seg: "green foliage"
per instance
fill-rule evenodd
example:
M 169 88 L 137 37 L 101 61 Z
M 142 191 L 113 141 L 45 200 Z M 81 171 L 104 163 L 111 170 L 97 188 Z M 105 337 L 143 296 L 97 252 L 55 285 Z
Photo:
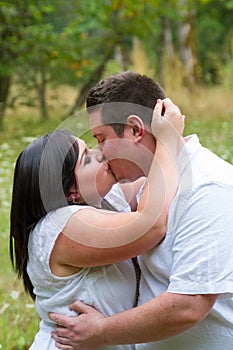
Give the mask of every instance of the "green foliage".
M 137 0 L 113 0 L 106 2 L 105 0 L 79 1 L 69 1 L 57 0 L 48 5 L 46 1 L 30 0 L 24 2 L 17 0 L 13 2 L 1 1 L 1 21 L 0 26 L 2 54 L 0 61 L 0 71 L 5 72 L 15 71 L 18 65 L 24 68 L 24 72 L 28 70 L 28 65 L 37 72 L 42 65 L 46 70 L 50 80 L 60 82 L 83 83 L 95 69 L 96 65 L 100 62 L 104 52 L 112 50 L 112 57 L 114 57 L 115 47 L 122 46 L 126 51 L 131 49 L 132 39 L 136 36 L 145 42 L 148 52 L 154 56 L 159 55 L 159 35 L 162 29 L 161 18 L 166 17 L 172 21 L 174 39 L 177 23 L 182 20 L 181 14 L 193 10 L 197 12 L 196 23 L 201 61 L 203 65 L 203 72 L 209 69 L 213 61 L 222 62 L 222 57 L 226 56 L 226 44 L 232 32 L 232 0 L 224 1 L 215 0 L 183 1 L 170 0 L 165 2 L 160 0 L 152 0 L 144 2 Z
M 140 0 L 94 0 L 90 1 L 82 0 L 56 0 L 49 2 L 45 0 L 16 0 L 12 1 L 0 0 L 0 45 L 1 49 L 0 62 L 0 76 L 12 76 L 20 89 L 8 101 L 12 107 L 17 102 L 46 109 L 46 89 L 48 84 L 55 86 L 62 84 L 68 84 L 77 87 L 79 92 L 92 79 L 98 67 L 103 63 L 107 72 L 112 67 L 111 74 L 117 70 L 133 69 L 131 55 L 134 37 L 140 38 L 151 72 L 156 72 L 161 83 L 165 74 L 162 70 L 166 64 L 165 32 L 171 31 L 171 46 L 176 59 L 181 66 L 179 75 L 184 72 L 180 53 L 179 26 L 193 16 L 194 30 L 197 35 L 196 43 L 198 54 L 195 58 L 202 83 L 219 84 L 222 79 L 222 67 L 232 61 L 232 32 L 233 0 L 189 0 L 175 1 L 149 0 L 144 2 Z M 174 56 L 169 65 L 174 66 Z M 33 98 L 27 93 L 34 91 Z M 4 101 L 5 95 L 2 102 L 0 90 L 0 105 Z M 109 67 L 105 64 L 111 60 Z
M 1 268 L 0 283 L 0 349 L 5 350 L 27 350 L 32 342 L 35 334 L 38 328 L 39 320 L 35 308 L 34 302 L 24 293 L 22 285 L 18 280 L 12 269 L 9 256 L 9 225 L 10 207 L 12 191 L 13 172 L 16 159 L 21 151 L 35 138 L 49 131 L 54 130 L 61 121 L 55 117 L 48 121 L 43 123 L 33 115 L 26 115 L 22 118 L 21 114 L 13 113 L 10 118 L 7 118 L 5 132 L 0 134 L 0 183 L 1 187 L 0 194 L 0 239 L 2 243 L 0 246 L 0 264 Z
M 209 3 L 200 4 L 197 9 L 197 27 L 199 47 L 200 63 L 201 63 L 203 80 L 204 82 L 214 84 L 219 84 L 221 80 L 222 67 L 227 63 L 232 60 L 232 47 L 231 49 L 233 30 L 232 20 L 233 14 L 233 7 L 231 7 L 232 1 L 226 1 L 212 0 L 207 2 Z
M 26 143 L 24 141 L 23 136 L 19 137 L 8 134 L 8 139 L 2 138 L 0 148 L 0 168 L 1 190 L 0 194 L 1 198 L 0 205 L 1 218 L 0 225 L 0 238 L 3 243 L 0 247 L 0 262 L 1 266 L 0 289 L 0 343 L 2 349 L 14 349 L 16 350 L 27 349 L 33 338 L 32 334 L 34 333 L 38 322 L 34 306 L 30 299 L 26 297 L 15 276 L 12 271 L 9 258 L 8 246 L 9 238 L 9 213 L 11 194 L 12 175 L 15 158 L 18 153 Z
M 14 2 L 5 1 L 1 1 L 0 14 L 0 43 L 2 50 L 1 49 L 0 68 L 0 73 L 2 74 L 6 73 L 6 68 L 8 74 L 13 72 L 17 69 L 17 65 L 22 62 L 22 57 L 24 57 L 23 64 L 28 56 L 32 54 L 34 48 L 38 45 L 38 40 L 42 36 L 37 34 L 41 33 L 40 27 L 43 23 L 43 17 L 47 13 L 51 11 L 51 7 L 41 5 L 38 10 L 39 1 L 27 1 L 23 2 L 19 0 L 15 0 Z

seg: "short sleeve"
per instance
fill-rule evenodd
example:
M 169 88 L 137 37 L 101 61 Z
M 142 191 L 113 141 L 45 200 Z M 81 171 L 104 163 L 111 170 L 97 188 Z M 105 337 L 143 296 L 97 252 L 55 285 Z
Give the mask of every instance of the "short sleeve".
M 122 190 L 118 184 L 115 184 L 107 195 L 105 196 L 105 200 L 109 202 L 118 212 L 130 212 L 131 210 L 130 206 L 126 200 L 124 194 Z

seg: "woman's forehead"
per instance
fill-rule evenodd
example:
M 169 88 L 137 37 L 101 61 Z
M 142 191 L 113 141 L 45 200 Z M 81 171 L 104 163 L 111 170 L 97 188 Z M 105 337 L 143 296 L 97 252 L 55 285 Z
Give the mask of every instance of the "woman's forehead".
M 87 148 L 86 142 L 83 140 L 77 137 L 75 137 L 76 141 L 78 142 L 79 148 Z
M 76 136 L 76 140 L 78 144 L 79 148 L 79 154 L 77 163 L 80 165 L 81 161 L 82 158 L 84 154 L 88 148 L 85 141 L 77 137 Z

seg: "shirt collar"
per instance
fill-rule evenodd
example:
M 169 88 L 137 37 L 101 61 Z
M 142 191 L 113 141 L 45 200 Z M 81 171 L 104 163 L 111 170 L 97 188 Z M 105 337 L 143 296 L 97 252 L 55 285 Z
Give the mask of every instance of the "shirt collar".
M 194 135 L 191 135 L 184 137 L 184 145 L 181 150 L 180 154 L 178 156 L 177 163 L 179 171 L 179 173 L 182 173 L 185 168 L 186 168 L 188 164 L 189 166 L 194 154 L 202 147 L 199 140 L 198 136 L 196 134 L 192 134 Z

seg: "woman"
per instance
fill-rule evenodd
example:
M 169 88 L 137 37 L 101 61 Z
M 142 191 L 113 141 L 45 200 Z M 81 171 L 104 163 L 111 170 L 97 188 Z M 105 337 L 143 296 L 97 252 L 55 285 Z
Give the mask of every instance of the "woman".
M 56 131 L 37 140 L 26 148 L 20 155 L 17 161 L 15 170 L 11 214 L 10 251 L 13 265 L 24 283 L 25 289 L 36 301 L 37 311 L 41 319 L 40 329 L 30 350 L 42 349 L 46 350 L 57 349 L 50 335 L 54 325 L 47 315 L 49 311 L 72 314 L 67 305 L 78 299 L 95 307 L 106 315 L 133 307 L 135 296 L 135 273 L 130 258 L 142 253 L 159 243 L 166 233 L 166 222 L 168 207 L 177 189 L 176 169 L 170 157 L 175 157 L 178 139 L 183 130 L 183 120 L 177 115 L 169 119 L 175 128 L 166 127 L 169 123 L 159 113 L 152 121 L 153 127 L 159 130 L 162 142 L 158 141 L 148 180 L 150 187 L 146 185 L 136 211 L 121 213 L 97 209 L 93 206 L 100 206 L 102 199 L 115 183 L 115 179 L 105 160 L 100 161 L 101 155 L 99 150 L 89 150 L 84 142 L 65 131 Z M 156 185 L 156 179 L 160 180 L 165 177 L 166 186 L 165 197 L 161 196 L 161 192 Z M 134 349 L 134 345 L 111 347 L 117 349 Z M 156 209 L 159 217 L 156 222 L 150 218 L 154 216 Z M 158 171 L 158 162 L 164 172 Z M 86 205 L 88 201 L 93 207 Z M 158 205 L 164 201 L 165 205 Z

